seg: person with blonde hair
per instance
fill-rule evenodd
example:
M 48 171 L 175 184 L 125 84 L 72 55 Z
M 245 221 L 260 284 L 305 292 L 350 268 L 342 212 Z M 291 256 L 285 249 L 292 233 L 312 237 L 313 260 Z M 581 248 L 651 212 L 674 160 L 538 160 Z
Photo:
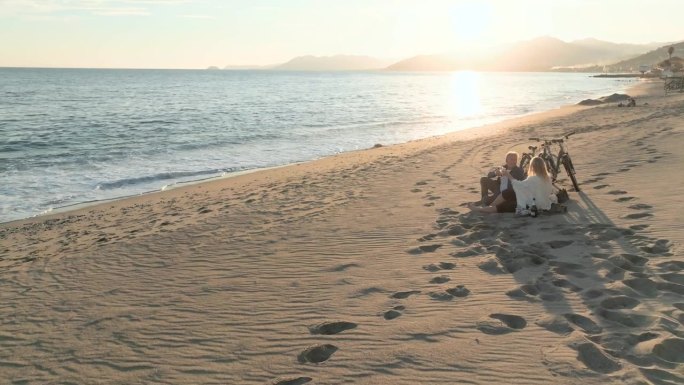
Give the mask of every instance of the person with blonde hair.
M 489 213 L 515 212 L 516 208 L 522 210 L 536 204 L 538 210 L 549 210 L 552 203 L 556 203 L 555 198 L 554 189 L 544 161 L 538 157 L 534 157 L 530 163 L 528 171 L 528 177 L 524 180 L 520 181 L 511 177 L 509 170 L 505 170 L 501 173 L 510 178 L 512 185 L 512 189 L 506 190 L 494 200 L 490 206 L 484 207 L 478 207 L 470 206 L 471 210 L 478 212 Z

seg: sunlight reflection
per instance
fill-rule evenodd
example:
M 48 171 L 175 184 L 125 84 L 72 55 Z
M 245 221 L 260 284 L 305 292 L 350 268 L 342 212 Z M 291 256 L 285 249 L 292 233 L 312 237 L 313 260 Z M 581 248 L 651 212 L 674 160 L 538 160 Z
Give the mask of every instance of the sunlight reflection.
M 451 83 L 450 104 L 451 112 L 460 117 L 468 117 L 476 115 L 482 112 L 481 98 L 480 93 L 480 74 L 472 71 L 460 71 L 452 74 L 450 79 Z

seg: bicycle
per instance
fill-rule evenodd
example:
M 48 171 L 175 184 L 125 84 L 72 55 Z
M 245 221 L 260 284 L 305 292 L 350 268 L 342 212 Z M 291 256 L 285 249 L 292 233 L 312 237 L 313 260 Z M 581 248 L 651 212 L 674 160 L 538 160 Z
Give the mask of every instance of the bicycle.
M 522 154 L 519 166 L 524 172 L 525 173 L 525 177 L 527 177 L 527 171 L 531 160 L 536 154 L 537 146 L 528 146 L 529 151 L 531 152 L 525 152 Z
M 580 190 L 576 177 L 576 173 L 570 156 L 564 144 L 574 132 L 566 133 L 560 138 L 553 139 L 529 138 L 532 141 L 543 142 L 541 146 L 542 150 L 541 154 L 539 155 L 545 162 L 552 178 L 552 182 L 556 182 L 557 177 L 560 171 L 561 164 L 564 166 L 565 170 L 572 182 L 575 191 L 579 192 Z M 552 153 L 552 148 L 553 144 L 558 144 L 560 148 L 557 156 Z

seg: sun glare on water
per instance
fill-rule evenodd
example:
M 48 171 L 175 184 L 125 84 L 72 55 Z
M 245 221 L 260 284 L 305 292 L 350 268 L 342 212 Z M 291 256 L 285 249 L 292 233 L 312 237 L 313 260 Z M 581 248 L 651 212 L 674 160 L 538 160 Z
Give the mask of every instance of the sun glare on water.
M 480 90 L 480 74 L 472 71 L 460 71 L 452 73 L 450 79 L 451 85 L 450 100 L 449 104 L 450 112 L 460 117 L 471 117 L 480 114 L 482 110 Z

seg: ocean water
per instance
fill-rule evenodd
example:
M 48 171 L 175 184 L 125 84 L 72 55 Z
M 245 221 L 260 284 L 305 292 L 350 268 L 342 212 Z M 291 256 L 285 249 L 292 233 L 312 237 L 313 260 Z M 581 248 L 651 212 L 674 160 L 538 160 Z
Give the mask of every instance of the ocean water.
M 314 159 L 341 152 L 372 147 L 376 143 L 393 144 L 450 132 L 578 102 L 583 99 L 622 91 L 636 80 L 591 78 L 586 74 L 539 73 L 480 73 L 308 72 L 173 70 L 38 69 L 0 69 L 0 222 L 34 216 L 65 206 L 156 191 L 191 181 L 225 175 L 233 172 L 281 165 Z

